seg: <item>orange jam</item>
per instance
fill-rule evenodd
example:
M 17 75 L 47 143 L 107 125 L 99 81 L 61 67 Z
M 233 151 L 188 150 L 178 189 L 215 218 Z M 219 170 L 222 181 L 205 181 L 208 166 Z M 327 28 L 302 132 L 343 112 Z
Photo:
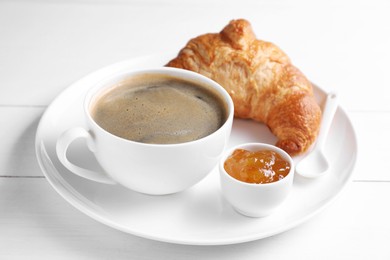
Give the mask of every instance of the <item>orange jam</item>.
M 258 183 L 258 184 L 275 182 L 284 178 L 290 172 L 290 164 L 277 153 L 270 150 L 264 150 L 252 152 L 242 149 L 236 149 L 230 157 L 228 157 L 224 164 L 224 168 L 228 174 L 238 180 L 249 183 Z

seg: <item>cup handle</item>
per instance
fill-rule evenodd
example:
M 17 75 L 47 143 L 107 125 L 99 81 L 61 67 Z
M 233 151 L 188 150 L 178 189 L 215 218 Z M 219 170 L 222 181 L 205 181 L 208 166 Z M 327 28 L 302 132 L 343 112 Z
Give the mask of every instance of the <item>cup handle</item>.
M 79 138 L 83 138 L 86 139 L 87 145 L 90 151 L 94 152 L 94 142 L 92 137 L 90 133 L 85 129 L 80 127 L 75 127 L 77 128 L 72 128 L 66 131 L 61 135 L 57 141 L 56 145 L 56 149 L 57 155 L 61 163 L 69 170 L 73 173 L 84 178 L 101 183 L 108 184 L 117 184 L 113 180 L 103 173 L 99 173 L 91 170 L 80 167 L 74 164 L 68 160 L 66 153 L 70 144 L 75 140 Z

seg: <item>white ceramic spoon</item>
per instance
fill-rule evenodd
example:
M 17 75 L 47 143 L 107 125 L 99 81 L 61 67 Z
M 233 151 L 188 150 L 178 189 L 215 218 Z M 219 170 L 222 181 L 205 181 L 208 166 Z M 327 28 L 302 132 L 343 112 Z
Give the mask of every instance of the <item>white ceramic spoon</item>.
M 318 137 L 315 146 L 311 152 L 306 155 L 298 164 L 296 167 L 296 172 L 300 175 L 309 178 L 315 178 L 324 175 L 327 171 L 329 167 L 329 163 L 326 157 L 324 156 L 323 149 L 333 118 L 338 106 L 338 99 L 336 93 L 328 93 L 324 109 L 322 115 L 322 119 Z

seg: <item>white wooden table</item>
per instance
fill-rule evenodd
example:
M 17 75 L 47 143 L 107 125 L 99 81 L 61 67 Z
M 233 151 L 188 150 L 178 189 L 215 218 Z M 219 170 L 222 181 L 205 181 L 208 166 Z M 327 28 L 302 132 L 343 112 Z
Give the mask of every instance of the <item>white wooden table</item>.
M 390 31 L 390 2 L 377 0 L 315 2 L 306 0 L 290 1 L 231 1 L 219 0 L 214 2 L 203 0 L 191 1 L 165 0 L 129 1 L 121 0 L 21 1 L 0 1 L 0 259 L 306 259 L 390 259 L 390 171 L 388 167 L 390 140 L 387 136 L 390 132 Z M 275 43 L 288 53 L 295 64 L 314 82 L 327 91 L 336 90 L 340 95 L 340 101 L 352 120 L 358 136 L 359 153 L 352 181 L 334 203 L 305 223 L 289 231 L 257 241 L 226 246 L 195 246 L 170 244 L 137 237 L 108 227 L 88 217 L 67 203 L 48 183 L 37 163 L 34 145 L 36 129 L 42 114 L 55 97 L 72 83 L 88 73 L 115 62 L 151 54 L 177 51 L 192 37 L 208 32 L 217 32 L 232 18 L 246 18 L 251 22 L 258 37 Z

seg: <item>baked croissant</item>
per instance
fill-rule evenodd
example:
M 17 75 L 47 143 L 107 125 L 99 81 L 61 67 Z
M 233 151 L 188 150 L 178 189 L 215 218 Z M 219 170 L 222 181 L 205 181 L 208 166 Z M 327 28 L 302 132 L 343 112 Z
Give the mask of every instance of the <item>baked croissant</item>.
M 318 133 L 321 117 L 321 110 L 314 97 L 312 87 L 309 81 L 297 68 L 292 65 L 288 56 L 280 49 L 272 43 L 256 39 L 255 35 L 248 21 L 241 19 L 232 21 L 219 33 L 211 33 L 202 35 L 190 40 L 184 48 L 179 52 L 178 56 L 169 62 L 166 66 L 181 68 L 194 71 L 204 75 L 214 80 L 224 87 L 232 97 L 235 108 L 235 116 L 241 118 L 247 118 L 265 123 L 278 139 L 276 145 L 292 155 L 300 154 L 306 151 L 315 140 Z

